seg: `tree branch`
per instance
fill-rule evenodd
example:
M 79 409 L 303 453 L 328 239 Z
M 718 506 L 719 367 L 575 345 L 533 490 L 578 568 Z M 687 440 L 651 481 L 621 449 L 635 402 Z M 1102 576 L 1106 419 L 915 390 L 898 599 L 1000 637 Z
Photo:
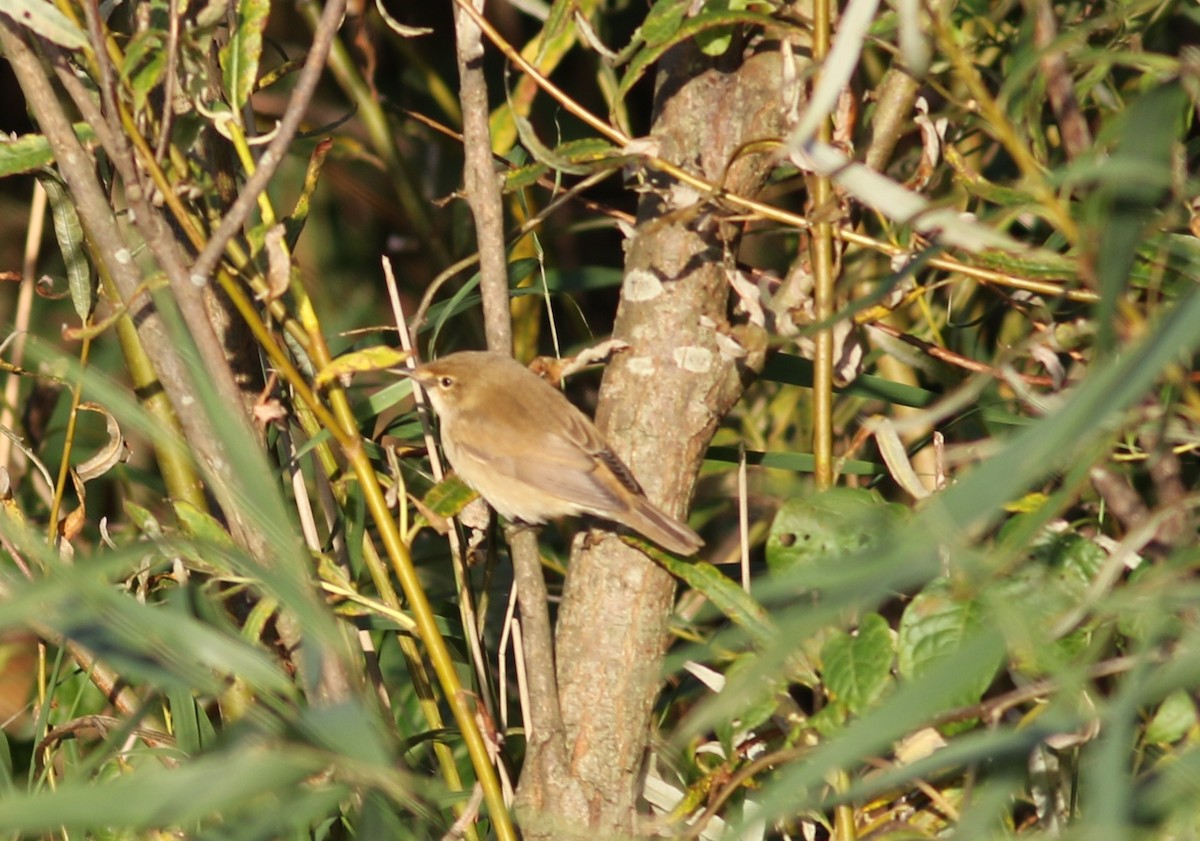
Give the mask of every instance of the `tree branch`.
M 597 426 L 642 483 L 649 497 L 670 515 L 684 515 L 708 443 L 722 416 L 741 395 L 744 380 L 762 365 L 766 337 L 748 325 L 729 323 L 726 263 L 736 252 L 739 228 L 708 217 L 702 198 L 663 176 L 654 176 L 653 187 L 640 202 L 637 231 L 628 245 L 622 298 L 613 335 L 631 347 L 608 366 L 601 389 Z M 632 834 L 653 705 L 662 685 L 662 668 L 675 592 L 674 579 L 644 555 L 609 534 L 573 551 L 557 626 L 558 684 L 566 735 L 569 778 L 543 780 L 545 809 L 554 824 L 525 833 L 527 838 Z M 730 70 L 731 57 L 714 62 L 689 43 L 669 50 L 660 65 L 653 136 L 663 157 L 743 195 L 758 191 L 771 164 L 768 155 L 737 155 L 746 140 L 782 134 L 783 110 L 776 104 L 782 83 L 781 55 L 772 51 L 750 56 Z M 718 332 L 743 350 L 739 359 L 718 346 Z
M 493 164 L 488 118 L 489 110 L 486 83 L 483 74 L 483 48 L 480 29 L 459 3 L 455 5 L 456 45 L 462 110 L 465 162 L 464 175 L 466 198 L 475 221 L 477 244 L 480 256 L 481 286 L 488 349 L 507 354 L 512 354 L 512 332 L 508 293 L 507 268 L 500 181 Z

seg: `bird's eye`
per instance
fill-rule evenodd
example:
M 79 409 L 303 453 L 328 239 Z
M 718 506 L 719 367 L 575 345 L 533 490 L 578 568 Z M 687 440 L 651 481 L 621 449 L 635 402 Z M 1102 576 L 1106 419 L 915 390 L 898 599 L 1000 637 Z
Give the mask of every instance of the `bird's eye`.
M 449 376 L 443 376 L 438 380 L 439 386 L 443 389 L 449 389 L 454 383 L 454 379 Z

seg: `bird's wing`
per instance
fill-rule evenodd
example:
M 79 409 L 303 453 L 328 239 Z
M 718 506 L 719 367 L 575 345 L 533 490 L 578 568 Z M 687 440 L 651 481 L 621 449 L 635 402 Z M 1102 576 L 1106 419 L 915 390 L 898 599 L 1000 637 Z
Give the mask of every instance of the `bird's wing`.
M 628 470 L 606 446 L 593 425 L 582 413 L 570 412 L 559 417 L 560 422 L 543 427 L 543 434 L 538 437 L 538 449 L 532 453 L 518 451 L 508 439 L 491 441 L 486 451 L 458 444 L 463 454 L 488 464 L 495 473 L 553 496 L 578 512 L 611 512 L 624 508 L 620 485 L 640 494 L 640 489 Z M 544 422 L 545 418 L 535 418 L 531 421 Z

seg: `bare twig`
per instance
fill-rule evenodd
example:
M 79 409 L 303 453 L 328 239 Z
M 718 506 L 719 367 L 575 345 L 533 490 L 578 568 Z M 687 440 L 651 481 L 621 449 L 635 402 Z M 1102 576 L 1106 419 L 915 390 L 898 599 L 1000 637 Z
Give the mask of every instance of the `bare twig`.
M 178 74 L 180 21 L 179 0 L 168 0 L 168 39 L 166 47 L 167 55 L 167 64 L 164 75 L 163 88 L 163 108 L 158 141 L 156 146 L 154 159 L 156 163 L 161 164 L 165 156 L 170 136 L 175 111 L 174 104 Z
M 458 3 L 455 10 L 456 43 L 463 122 L 466 197 L 472 211 L 480 257 L 481 288 L 488 349 L 507 354 L 512 354 L 512 330 L 509 303 L 500 179 L 493 165 L 488 121 L 489 109 L 486 84 L 483 74 L 483 48 L 480 29 L 470 15 L 466 14 L 467 3 Z
M 986 363 L 974 360 L 901 331 L 895 327 L 881 320 L 867 323 L 868 327 L 917 348 L 929 356 L 959 368 L 1000 378 L 1004 375 L 1000 370 Z M 1029 385 L 1052 388 L 1058 385 L 1053 377 L 1044 375 L 1035 375 L 1010 372 L 1021 381 Z
M 9 361 L 14 368 L 22 368 L 30 320 L 35 284 L 35 273 L 45 219 L 47 196 L 40 182 L 35 181 L 30 210 L 18 297 L 14 314 L 13 333 L 13 342 Z M 14 414 L 20 383 L 20 375 L 12 371 L 6 379 L 3 405 L 0 409 L 0 427 L 12 430 L 16 428 Z M 8 469 L 10 474 L 16 472 L 10 462 L 13 453 L 12 442 L 7 436 L 0 436 L 0 468 Z M 18 458 L 23 459 L 18 448 Z
M 478 11 L 466 0 L 456 5 L 457 44 L 463 114 L 467 196 L 475 219 L 481 270 L 481 287 L 488 348 L 503 353 L 512 353 L 512 330 L 508 291 L 500 181 L 493 165 L 487 119 L 487 95 L 481 67 L 483 54 Z M 555 675 L 553 641 L 548 606 L 548 595 L 540 562 L 536 532 L 519 526 L 506 532 L 514 568 L 514 582 L 521 611 L 526 670 L 528 677 L 531 709 L 524 711 L 535 724 L 534 732 L 527 734 L 527 767 L 555 774 L 566 772 L 564 732 Z
M 1039 63 L 1045 83 L 1047 96 L 1059 125 L 1064 149 L 1069 160 L 1091 150 L 1093 144 L 1091 133 L 1074 92 L 1074 82 L 1062 50 L 1054 46 L 1058 28 L 1053 5 L 1047 0 L 1031 0 L 1034 25 L 1033 38 L 1039 57 Z

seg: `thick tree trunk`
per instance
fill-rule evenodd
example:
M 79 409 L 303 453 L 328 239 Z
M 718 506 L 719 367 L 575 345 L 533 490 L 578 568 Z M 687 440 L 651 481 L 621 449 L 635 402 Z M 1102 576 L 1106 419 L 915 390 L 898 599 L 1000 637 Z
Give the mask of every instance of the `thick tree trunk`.
M 762 364 L 762 336 L 728 321 L 729 291 L 725 268 L 736 253 L 737 227 L 720 221 L 722 211 L 694 192 L 650 172 L 655 188 L 641 201 L 637 230 L 628 247 L 622 298 L 614 334 L 631 346 L 610 365 L 602 384 L 597 424 L 639 479 L 650 498 L 671 515 L 687 511 L 701 461 L 720 420 L 742 393 L 744 381 Z M 593 540 L 575 547 L 557 626 L 557 671 L 565 735 L 559 744 L 534 744 L 520 785 L 526 838 L 610 837 L 632 835 L 653 705 L 660 691 L 668 622 L 674 607 L 675 583 L 670 575 L 612 535 L 593 531 Z M 660 65 L 653 136 L 658 155 L 743 195 L 757 192 L 771 164 L 765 153 L 739 157 L 740 147 L 749 141 L 783 135 L 782 56 L 770 48 L 726 70 L 688 44 L 672 49 Z M 739 358 L 721 349 L 718 333 L 741 343 L 747 354 Z

